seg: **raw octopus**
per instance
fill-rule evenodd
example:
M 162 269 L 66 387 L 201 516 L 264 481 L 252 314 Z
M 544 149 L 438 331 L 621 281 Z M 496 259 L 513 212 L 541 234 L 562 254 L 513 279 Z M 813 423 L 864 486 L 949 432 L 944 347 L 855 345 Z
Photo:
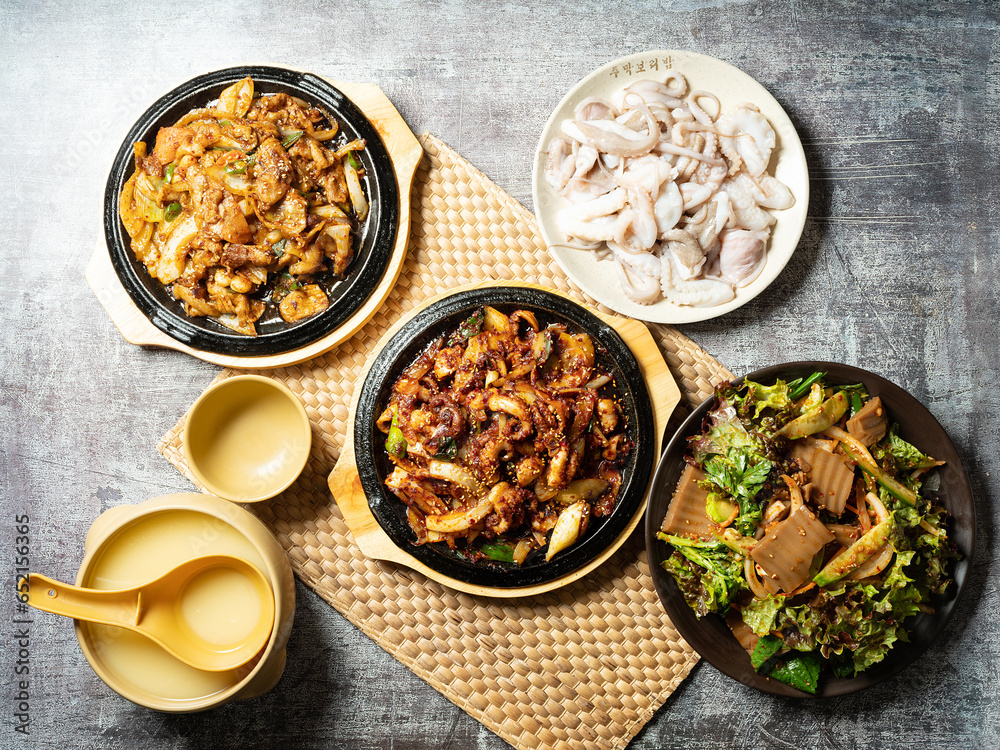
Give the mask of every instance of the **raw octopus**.
M 735 298 L 736 290 L 756 280 L 766 261 L 766 250 L 775 216 L 767 209 L 783 210 L 795 204 L 790 189 L 766 171 L 777 140 L 773 128 L 755 105 L 743 102 L 722 113 L 719 99 L 707 91 L 690 91 L 682 74 L 668 70 L 664 83 L 646 78 L 632 82 L 612 102 L 589 96 L 575 108 L 574 118 L 562 122 L 562 135 L 551 140 L 547 152 L 546 174 L 549 184 L 569 202 L 557 214 L 557 223 L 569 247 L 594 251 L 600 259 L 612 259 L 624 295 L 634 302 L 645 306 L 665 299 L 673 304 L 703 307 L 724 304 Z M 700 104 L 707 100 L 714 104 L 715 117 Z

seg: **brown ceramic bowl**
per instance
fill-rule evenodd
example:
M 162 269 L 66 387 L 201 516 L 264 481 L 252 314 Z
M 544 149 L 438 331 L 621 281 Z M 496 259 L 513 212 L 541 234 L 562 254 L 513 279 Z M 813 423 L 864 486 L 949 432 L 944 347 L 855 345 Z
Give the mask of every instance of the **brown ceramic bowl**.
M 860 368 L 828 362 L 796 362 L 769 367 L 751 373 L 744 378 L 769 385 L 779 378 L 786 381 L 821 371 L 827 372 L 827 381 L 837 384 L 863 383 L 870 395 L 881 397 L 891 420 L 899 424 L 900 436 L 935 458 L 947 462 L 939 469 L 941 482 L 937 498 L 952 515 L 949 531 L 963 558 L 954 566 L 954 584 L 941 600 L 934 602 L 935 614 L 916 616 L 907 623 L 911 643 L 897 643 L 882 662 L 852 678 L 838 678 L 823 674 L 817 693 L 813 696 L 755 672 L 745 651 L 738 643 L 721 617 L 712 614 L 699 620 L 686 603 L 673 578 L 661 566 L 669 554 L 669 547 L 656 537 L 683 466 L 683 456 L 687 449 L 687 438 L 701 431 L 701 424 L 714 399 L 710 397 L 698 407 L 676 432 L 662 456 L 652 483 L 646 519 L 646 544 L 651 572 L 658 595 L 671 620 L 684 639 L 707 661 L 722 672 L 744 684 L 772 694 L 794 697 L 831 697 L 855 692 L 875 685 L 896 674 L 920 657 L 946 625 L 962 595 L 974 557 L 975 535 L 975 511 L 971 488 L 959 455 L 944 429 L 923 405 L 903 389 L 886 379 Z

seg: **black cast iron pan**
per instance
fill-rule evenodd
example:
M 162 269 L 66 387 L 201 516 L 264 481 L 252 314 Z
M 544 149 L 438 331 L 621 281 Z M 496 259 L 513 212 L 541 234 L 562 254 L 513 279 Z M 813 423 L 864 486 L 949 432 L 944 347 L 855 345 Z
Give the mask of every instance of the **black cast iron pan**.
M 656 457 L 652 403 L 637 361 L 617 332 L 594 314 L 564 297 L 540 289 L 520 287 L 489 287 L 459 292 L 429 305 L 402 327 L 379 352 L 362 384 L 355 417 L 354 451 L 360 479 L 374 517 L 395 544 L 439 573 L 470 584 L 499 588 L 512 588 L 541 584 L 563 576 L 593 561 L 613 543 L 629 523 L 642 504 Z M 474 563 L 442 544 L 414 545 L 415 537 L 406 519 L 406 506 L 385 488 L 383 481 L 393 467 L 384 450 L 385 435 L 374 424 L 386 405 L 394 381 L 434 339 L 451 331 L 482 305 L 490 305 L 507 314 L 519 309 L 534 311 L 540 324 L 565 323 L 571 332 L 588 332 L 594 343 L 598 362 L 609 368 L 614 378 L 614 394 L 619 400 L 635 446 L 625 467 L 618 503 L 611 514 L 601 519 L 593 517 L 583 539 L 546 562 L 542 550 L 535 551 L 521 566 L 488 560 Z
M 312 343 L 336 329 L 360 308 L 378 285 L 391 258 L 399 221 L 399 193 L 391 159 L 375 127 L 341 91 L 325 80 L 312 74 L 278 67 L 253 65 L 229 68 L 193 78 L 171 91 L 146 110 L 128 133 L 114 159 L 105 190 L 103 216 L 104 233 L 112 264 L 130 299 L 154 326 L 181 343 L 203 351 L 238 356 L 260 356 L 289 352 Z M 255 95 L 283 92 L 298 97 L 319 108 L 339 124 L 341 131 L 334 143 L 363 137 L 367 147 L 358 154 L 366 173 L 363 184 L 372 208 L 355 241 L 355 256 L 343 279 L 328 278 L 320 282 L 329 297 L 330 307 L 321 313 L 294 324 L 285 323 L 276 312 L 269 312 L 258 324 L 258 335 L 254 337 L 237 334 L 211 318 L 186 316 L 181 305 L 160 282 L 152 278 L 131 251 L 129 237 L 118 215 L 118 198 L 123 186 L 134 170 L 133 144 L 144 140 L 151 149 L 158 131 L 190 111 L 208 106 L 227 86 L 249 75 L 254 80 Z

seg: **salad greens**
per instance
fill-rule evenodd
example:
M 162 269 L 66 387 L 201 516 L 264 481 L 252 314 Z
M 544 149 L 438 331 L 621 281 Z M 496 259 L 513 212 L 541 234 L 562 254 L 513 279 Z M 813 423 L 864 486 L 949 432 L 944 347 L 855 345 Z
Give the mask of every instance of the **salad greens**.
M 907 619 L 922 612 L 932 612 L 934 598 L 944 594 L 951 582 L 950 566 L 960 556 L 947 534 L 948 512 L 920 490 L 931 485 L 938 462 L 900 437 L 878 399 L 870 398 L 863 385 L 833 386 L 820 371 L 791 382 L 723 384 L 699 434 L 689 438 L 687 462 L 698 472 L 697 492 L 677 490 L 659 536 L 673 551 L 663 564 L 698 617 L 716 613 L 739 627 L 741 641 L 756 671 L 805 691 L 815 693 L 823 673 L 852 676 L 883 660 L 896 642 L 907 642 Z M 705 522 L 688 527 L 670 518 L 689 518 L 698 513 Z M 686 506 L 687 515 L 675 513 L 675 506 Z

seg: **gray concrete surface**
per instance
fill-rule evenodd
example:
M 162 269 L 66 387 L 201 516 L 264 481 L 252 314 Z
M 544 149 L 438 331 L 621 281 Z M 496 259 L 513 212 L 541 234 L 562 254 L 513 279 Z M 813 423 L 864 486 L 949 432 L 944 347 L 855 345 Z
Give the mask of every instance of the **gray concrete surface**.
M 156 444 L 219 369 L 174 352 L 139 349 L 123 341 L 82 278 L 100 229 L 99 210 L 108 163 L 133 119 L 159 94 L 196 74 L 248 60 L 287 63 L 338 79 L 372 81 L 382 87 L 414 130 L 438 134 L 523 204 L 531 207 L 530 168 L 540 127 L 565 91 L 595 67 L 632 51 L 678 48 L 707 53 L 737 65 L 764 84 L 785 107 L 800 132 L 810 167 L 812 198 L 802 243 L 778 281 L 755 301 L 727 316 L 681 329 L 738 374 L 788 359 L 827 359 L 857 364 L 891 378 L 923 400 L 962 451 L 978 503 L 979 548 L 967 597 L 944 635 L 917 665 L 874 690 L 842 699 L 802 704 L 755 693 L 702 663 L 629 747 L 633 748 L 1000 748 L 995 524 L 1000 432 L 998 337 L 998 158 L 1000 10 L 993 2 L 728 2 L 717 0 L 611 3 L 344 2 L 110 2 L 8 2 L 0 5 L 0 343 L 0 492 L 3 502 L 0 566 L 12 587 L 17 547 L 14 517 L 29 515 L 31 568 L 65 579 L 74 577 L 89 524 L 105 508 L 191 487 L 155 450 Z M 108 690 L 87 667 L 67 621 L 42 616 L 29 626 L 28 675 L 19 675 L 18 616 L 9 593 L 0 612 L 0 747 L 131 748 L 501 748 L 506 744 L 410 673 L 301 584 L 286 674 L 275 690 L 261 698 L 200 715 L 168 716 L 138 708 Z M 16 731 L 21 679 L 27 679 L 29 736 Z

